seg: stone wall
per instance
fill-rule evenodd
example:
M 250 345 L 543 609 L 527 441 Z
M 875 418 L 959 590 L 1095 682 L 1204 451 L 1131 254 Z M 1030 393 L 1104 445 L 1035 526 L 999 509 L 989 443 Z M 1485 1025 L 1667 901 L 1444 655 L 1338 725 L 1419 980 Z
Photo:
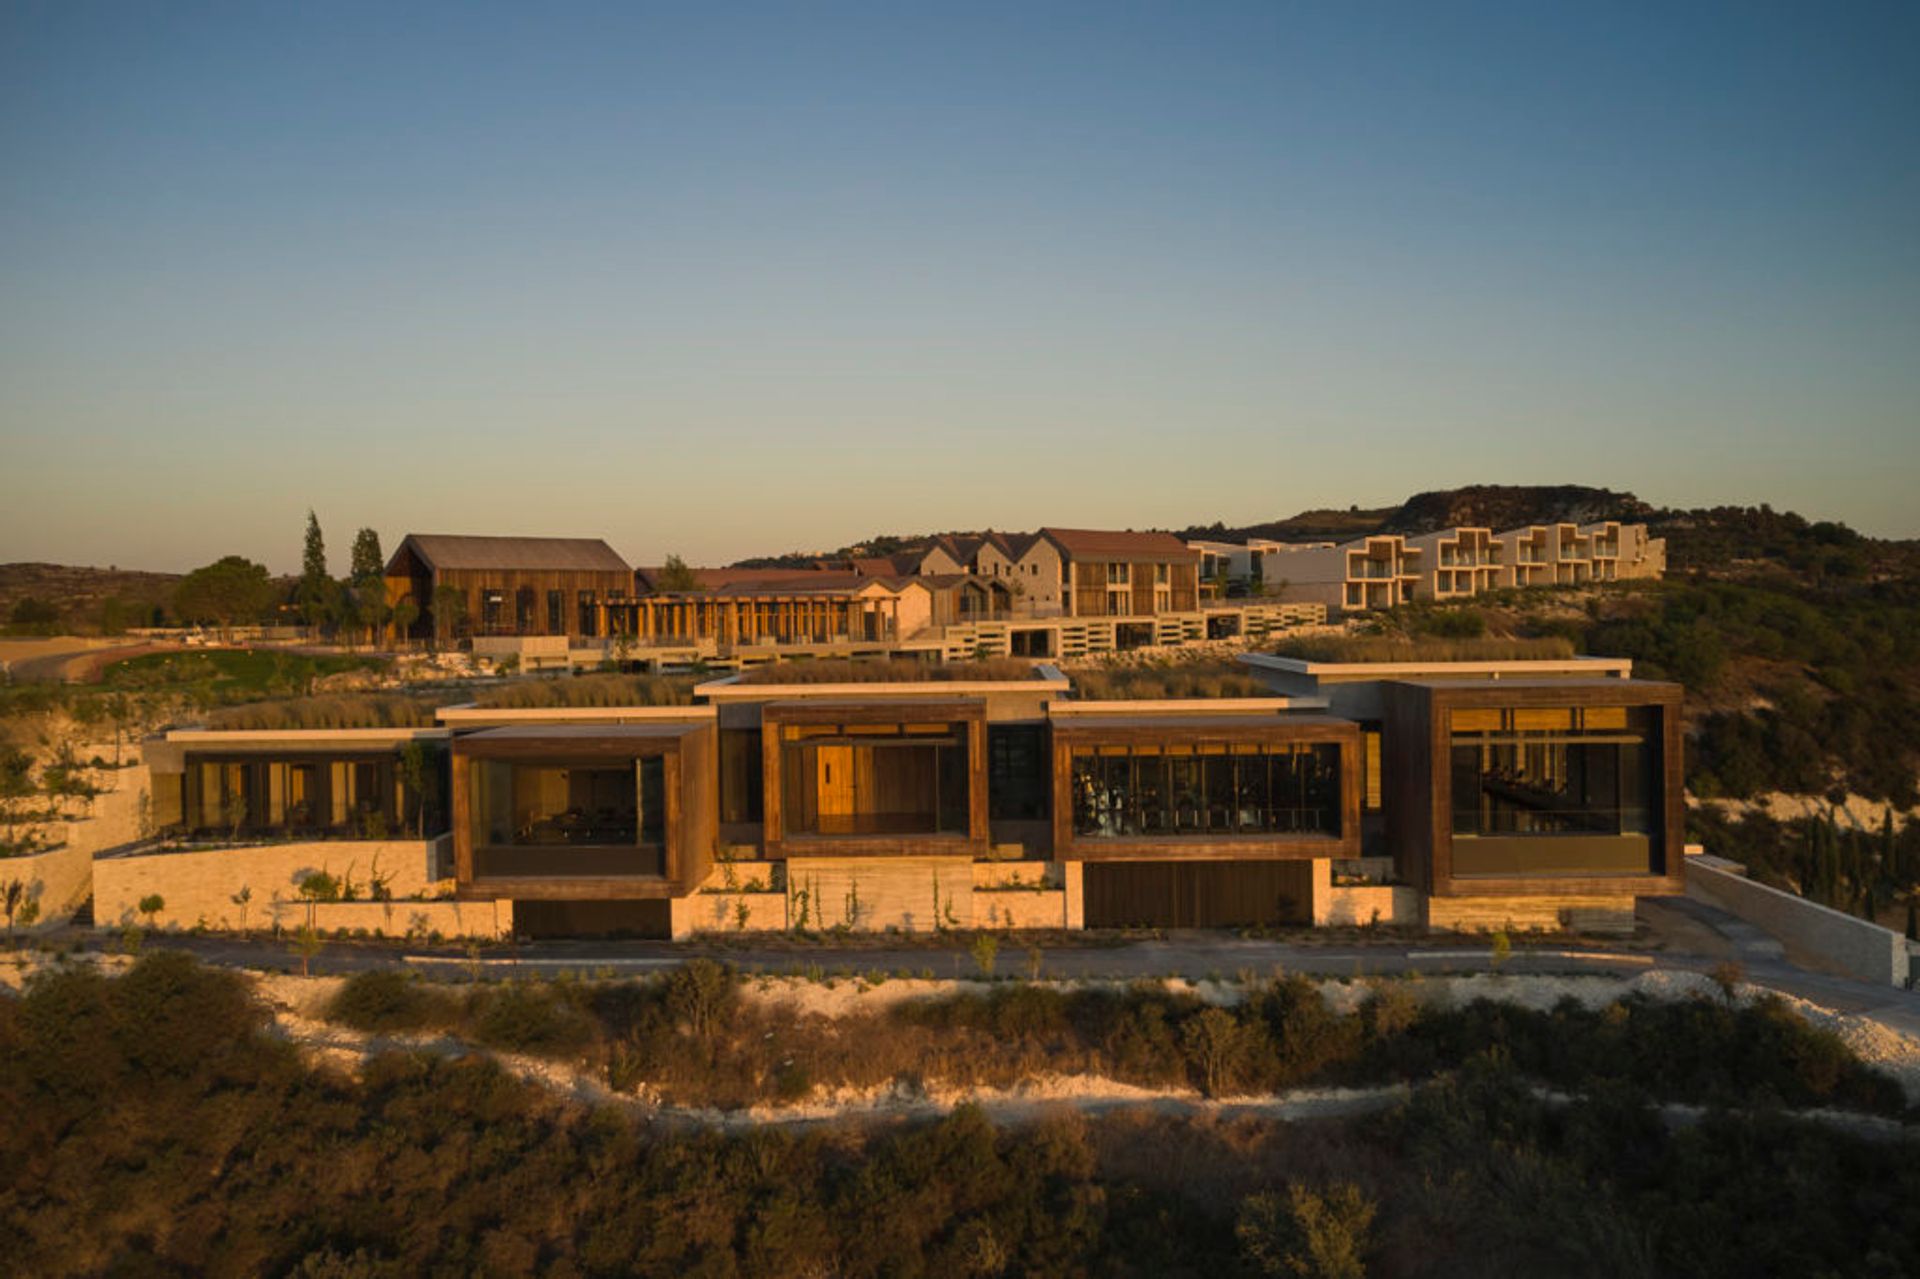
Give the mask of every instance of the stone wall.
M 145 764 L 91 774 L 97 782 L 115 786 L 95 798 L 88 816 L 73 820 L 36 826 L 41 838 L 57 846 L 50 851 L 28 857 L 0 859 L 0 883 L 17 878 L 24 884 L 27 899 L 39 903 L 39 913 L 32 932 L 63 926 L 93 893 L 92 864 L 96 852 L 135 841 L 143 831 L 143 797 L 148 797 L 151 780 Z
M 267 926 L 289 932 L 309 923 L 324 936 L 348 933 L 429 941 L 436 934 L 443 938 L 500 938 L 510 936 L 514 922 L 512 901 L 396 900 L 381 902 L 315 903 L 278 901 L 272 905 Z
M 1751 881 L 1737 863 L 1695 855 L 1687 861 L 1687 896 L 1740 916 L 1790 947 L 1819 959 L 1832 968 L 1863 981 L 1905 987 L 1910 975 L 1910 955 L 1904 938 L 1894 932 L 1795 895 Z
M 1420 923 L 1419 893 L 1414 888 L 1402 885 L 1366 885 L 1340 886 L 1315 882 L 1313 923 L 1318 926 L 1415 925 Z
M 63 925 L 91 893 L 93 852 L 82 844 L 70 844 L 51 851 L 30 856 L 0 859 L 0 883 L 17 880 L 23 885 L 24 901 L 38 905 L 37 919 L 30 929 L 21 924 L 20 931 L 38 931 Z
M 1566 929 L 1578 932 L 1628 934 L 1634 930 L 1634 898 L 1630 895 L 1556 896 L 1525 895 L 1496 897 L 1428 897 L 1426 905 L 1426 921 L 1429 928 L 1467 932 L 1521 931 Z
M 159 927 L 233 929 L 264 926 L 289 904 L 306 910 L 297 886 L 306 875 L 323 870 L 338 879 L 350 872 L 364 894 L 377 857 L 380 874 L 391 875 L 390 887 L 396 908 L 450 895 L 452 883 L 438 876 L 449 860 L 447 835 L 428 841 L 326 841 L 164 852 L 143 850 L 99 857 L 93 863 L 96 926 L 109 929 L 147 921 L 137 910 L 140 899 L 158 893 L 167 904 L 153 919 Z M 232 899 L 245 888 L 251 895 L 244 908 Z
M 740 892 L 710 891 L 671 901 L 673 937 L 679 938 L 699 932 L 784 931 L 788 928 L 788 899 L 783 892 Z M 740 912 L 742 905 L 747 909 L 743 923 Z
M 797 894 L 808 893 L 808 927 L 822 930 L 843 924 L 854 929 L 880 931 L 890 927 L 909 932 L 931 932 L 941 926 L 968 927 L 973 923 L 973 880 L 971 860 L 965 857 L 877 857 L 823 858 L 791 858 L 786 869 L 790 920 L 798 924 Z
M 1059 929 L 1068 927 L 1066 893 L 1059 889 L 1039 891 L 1029 889 L 977 890 L 972 894 L 972 926 L 978 928 L 1037 929 Z

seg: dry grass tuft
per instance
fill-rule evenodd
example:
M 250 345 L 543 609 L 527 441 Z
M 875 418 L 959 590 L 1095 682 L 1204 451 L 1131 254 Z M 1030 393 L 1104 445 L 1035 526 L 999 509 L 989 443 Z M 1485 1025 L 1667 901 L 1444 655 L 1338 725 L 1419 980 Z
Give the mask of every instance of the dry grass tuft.
M 209 728 L 236 730 L 282 730 L 366 728 L 431 728 L 435 722 L 435 710 L 449 699 L 395 693 L 320 696 L 247 704 L 216 710 L 208 716 Z
M 1274 690 L 1244 667 L 1232 663 L 1216 662 L 1144 667 L 1110 667 L 1072 671 L 1075 698 L 1082 700 L 1141 700 L 1274 697 Z
M 537 678 L 513 682 L 484 691 L 474 700 L 477 706 L 489 709 L 519 709 L 642 706 L 679 706 L 692 704 L 695 681 L 692 677 L 670 677 L 616 674 L 595 674 L 560 678 Z

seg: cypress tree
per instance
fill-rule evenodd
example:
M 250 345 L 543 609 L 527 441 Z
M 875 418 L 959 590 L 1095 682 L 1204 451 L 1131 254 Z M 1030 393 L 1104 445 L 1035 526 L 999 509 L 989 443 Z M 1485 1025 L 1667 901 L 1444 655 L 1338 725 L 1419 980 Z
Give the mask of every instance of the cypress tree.
M 323 533 L 315 512 L 310 508 L 304 538 L 302 571 L 297 590 L 297 598 L 303 616 L 311 628 L 317 628 L 328 616 L 336 588 L 328 572 Z

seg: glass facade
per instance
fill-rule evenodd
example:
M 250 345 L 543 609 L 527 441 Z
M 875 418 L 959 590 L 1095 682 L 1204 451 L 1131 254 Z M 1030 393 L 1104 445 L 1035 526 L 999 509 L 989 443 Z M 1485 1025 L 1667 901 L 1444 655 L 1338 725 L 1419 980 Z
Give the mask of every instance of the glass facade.
M 337 757 L 257 757 L 193 758 L 182 777 L 182 826 L 189 832 L 224 833 L 231 837 L 322 837 L 378 839 L 400 836 L 418 827 L 418 806 L 423 797 L 405 794 L 393 756 Z M 426 829 L 430 835 L 445 829 L 439 813 L 429 811 Z
M 969 811 L 966 724 L 942 722 L 898 723 L 788 724 L 781 733 L 782 818 L 787 836 L 967 836 Z
M 1450 770 L 1454 864 L 1457 874 L 1598 873 L 1647 873 L 1659 845 L 1662 806 L 1658 803 L 1658 712 L 1652 707 L 1461 709 L 1450 713 Z
M 534 763 L 481 759 L 471 761 L 471 828 L 476 847 L 663 846 L 665 837 L 664 759 L 656 756 L 620 763 Z
M 988 786 L 990 819 L 997 821 L 1043 820 L 1047 817 L 1050 774 L 1045 728 L 1036 724 L 990 725 L 988 732 Z
M 1074 835 L 1078 838 L 1293 835 L 1338 837 L 1341 832 L 1341 763 L 1338 743 L 1217 743 L 1143 744 L 1076 748 L 1071 755 Z
M 721 729 L 719 735 L 719 761 L 720 821 L 730 824 L 759 823 L 764 819 L 762 737 L 759 728 L 745 729 Z

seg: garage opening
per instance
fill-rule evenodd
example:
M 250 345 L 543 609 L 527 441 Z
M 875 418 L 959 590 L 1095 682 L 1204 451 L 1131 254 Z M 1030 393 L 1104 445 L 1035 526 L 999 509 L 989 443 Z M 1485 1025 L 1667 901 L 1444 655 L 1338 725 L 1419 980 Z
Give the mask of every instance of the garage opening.
M 516 934 L 533 939 L 568 938 L 612 938 L 669 939 L 671 932 L 669 902 L 664 899 L 641 900 L 519 900 L 514 902 L 514 927 Z
M 1084 870 L 1085 923 L 1089 927 L 1222 928 L 1311 923 L 1311 860 L 1259 861 L 1085 863 Z

